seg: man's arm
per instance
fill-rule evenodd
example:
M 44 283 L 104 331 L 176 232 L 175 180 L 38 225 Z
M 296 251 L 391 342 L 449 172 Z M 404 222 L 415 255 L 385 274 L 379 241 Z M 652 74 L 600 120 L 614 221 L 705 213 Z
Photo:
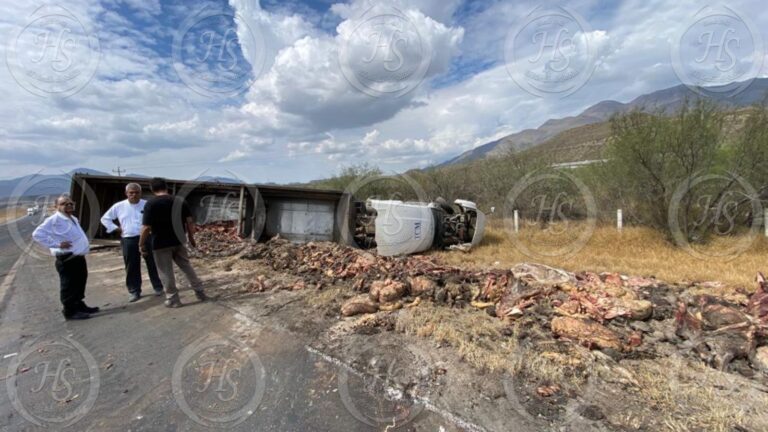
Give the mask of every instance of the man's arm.
M 196 242 L 194 236 L 196 229 L 196 225 L 192 217 L 187 217 L 185 223 L 186 221 L 186 229 L 188 241 L 191 247 L 197 248 Z
M 150 235 L 151 231 L 152 206 L 148 201 L 143 208 L 142 223 L 142 227 L 140 232 L 139 245 L 140 253 L 144 256 L 148 255 L 148 250 L 146 247 L 146 242 Z
M 107 233 L 111 233 L 115 231 L 121 228 L 112 222 L 117 218 L 117 208 L 116 208 L 118 204 L 114 204 L 101 218 L 100 221 L 102 225 L 107 229 Z
M 182 200 L 182 216 L 186 229 L 187 237 L 189 245 L 193 248 L 197 247 L 194 237 L 196 230 L 196 226 L 195 221 L 190 208 L 186 201 L 187 200 Z
M 54 239 L 51 225 L 53 224 L 53 218 L 47 218 L 33 232 L 32 236 L 35 241 L 46 248 L 54 248 L 67 249 L 71 247 L 71 242 L 67 241 L 58 242 Z
M 146 242 L 148 238 L 151 233 L 151 227 L 147 225 L 142 225 L 139 242 L 139 248 L 142 255 L 147 255 L 148 251 L 146 247 Z

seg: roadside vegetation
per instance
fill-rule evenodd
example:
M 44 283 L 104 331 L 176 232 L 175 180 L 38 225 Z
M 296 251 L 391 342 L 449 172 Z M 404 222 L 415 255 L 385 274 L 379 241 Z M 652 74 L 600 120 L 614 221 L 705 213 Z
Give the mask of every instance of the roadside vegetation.
M 720 281 L 731 290 L 737 288 L 754 289 L 756 271 L 768 271 L 768 240 L 760 233 L 754 237 L 740 236 L 726 236 L 714 238 L 705 245 L 692 245 L 694 253 L 667 240 L 663 233 L 650 227 L 635 226 L 625 227 L 621 233 L 612 225 L 597 226 L 581 250 L 572 256 L 544 256 L 536 251 L 547 251 L 539 245 L 555 245 L 571 241 L 572 237 L 560 234 L 567 231 L 581 233 L 590 228 L 583 222 L 572 223 L 567 228 L 542 230 L 537 227 L 523 227 L 517 236 L 511 232 L 498 220 L 486 229 L 485 241 L 469 254 L 458 254 L 454 252 L 437 252 L 442 260 L 453 265 L 510 268 L 519 262 L 536 262 L 572 271 L 617 272 L 628 275 L 653 276 L 670 283 Z M 734 257 L 714 257 L 724 250 L 734 250 L 742 245 L 749 246 Z
M 313 187 L 345 189 L 359 197 L 430 201 L 440 196 L 450 201 L 459 198 L 475 201 L 486 214 L 494 210 L 484 244 L 470 255 L 455 257 L 446 253 L 446 260 L 506 265 L 522 261 L 534 261 L 574 270 L 617 271 L 632 274 L 653 275 L 671 282 L 687 280 L 716 280 L 748 287 L 766 252 L 766 241 L 763 237 L 763 208 L 768 202 L 768 108 L 762 105 L 734 111 L 725 110 L 705 100 L 686 101 L 675 112 L 655 112 L 643 109 L 616 115 L 607 123 L 581 128 L 579 133 L 559 135 L 543 152 L 539 147 L 511 155 L 391 175 L 369 165 L 347 167 L 334 177 L 312 183 Z M 595 163 L 570 169 L 560 167 L 562 152 L 568 152 L 569 138 L 589 147 L 589 154 Z M 516 210 L 520 218 L 520 234 L 514 235 L 511 221 Z M 622 209 L 624 229 L 620 234 L 616 227 L 617 210 Z M 595 229 L 588 242 L 581 248 L 582 233 Z M 558 252 L 558 245 L 572 246 Z

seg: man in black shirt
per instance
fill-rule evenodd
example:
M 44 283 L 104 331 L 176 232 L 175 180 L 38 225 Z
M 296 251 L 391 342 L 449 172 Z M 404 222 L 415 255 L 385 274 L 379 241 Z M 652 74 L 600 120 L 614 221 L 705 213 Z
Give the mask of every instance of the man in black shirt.
M 168 186 L 163 178 L 153 178 L 151 182 L 151 190 L 156 196 L 148 201 L 144 208 L 141 236 L 139 242 L 141 253 L 145 256 L 149 251 L 146 242 L 152 234 L 151 249 L 165 292 L 166 297 L 165 306 L 173 308 L 181 306 L 173 269 L 174 262 L 187 278 L 193 289 L 197 298 L 201 301 L 208 299 L 203 290 L 203 285 L 191 264 L 185 244 L 187 240 L 191 246 L 195 248 L 194 232 L 195 226 L 191 211 L 185 201 L 168 194 Z

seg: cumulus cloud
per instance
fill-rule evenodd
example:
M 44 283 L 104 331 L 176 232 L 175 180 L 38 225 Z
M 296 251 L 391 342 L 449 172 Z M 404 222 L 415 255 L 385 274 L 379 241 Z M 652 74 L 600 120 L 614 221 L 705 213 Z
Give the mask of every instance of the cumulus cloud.
M 219 162 L 225 163 L 226 162 L 230 162 L 242 160 L 247 158 L 248 154 L 244 151 L 239 149 L 236 149 L 228 154 L 224 157 L 219 159 Z
M 340 61 L 360 62 L 372 50 L 382 48 L 371 44 L 370 35 L 358 29 L 369 19 L 389 11 L 392 7 L 379 5 L 361 19 L 357 15 L 345 16 L 351 9 L 339 8 L 346 19 L 339 24 L 336 35 L 298 31 L 278 31 L 281 45 L 269 71 L 254 83 L 248 95 L 249 101 L 274 107 L 274 111 L 303 121 L 287 121 L 293 127 L 305 133 L 365 126 L 390 118 L 402 109 L 411 105 L 420 93 L 416 91 L 395 97 L 372 95 L 356 87 L 344 73 Z M 418 67 L 410 63 L 423 63 L 430 69 L 416 78 L 419 82 L 402 84 L 396 74 L 391 75 L 395 85 L 417 86 L 435 75 L 445 71 L 460 43 L 463 33 L 461 29 L 448 27 L 434 20 L 415 8 L 404 11 L 404 22 L 394 24 L 411 26 L 407 30 L 413 30 L 412 39 L 392 44 L 386 39 L 384 50 L 398 50 L 396 55 L 404 55 L 398 68 Z M 245 8 L 242 15 L 253 17 L 251 26 L 259 25 L 266 15 Z M 284 25 L 286 18 L 275 18 L 277 29 L 302 27 Z M 396 38 L 401 36 L 390 32 L 380 36 Z M 344 50 L 353 51 L 344 59 L 340 59 Z M 375 66 L 383 67 L 382 60 L 375 60 Z M 413 47 L 416 42 L 422 42 L 423 46 Z M 393 54 L 387 51 L 383 56 Z M 373 56 L 380 55 L 374 50 Z M 291 36 L 296 38 L 289 42 Z
M 7 67 L 0 68 L 0 89 L 7 102 L 0 106 L 0 169 L 9 177 L 43 169 L 54 171 L 83 165 L 107 171 L 119 164 L 136 172 L 186 177 L 217 163 L 229 169 L 238 169 L 253 181 L 302 181 L 329 175 L 340 165 L 367 161 L 392 171 L 443 161 L 459 153 L 517 131 L 538 126 L 549 119 L 573 115 L 602 99 L 630 100 L 639 95 L 681 83 L 671 65 L 670 50 L 700 7 L 694 0 L 627 0 L 606 5 L 592 0 L 569 2 L 569 10 L 582 16 L 592 30 L 574 36 L 595 51 L 594 71 L 584 84 L 567 97 L 537 97 L 525 91 L 511 76 L 504 57 L 504 43 L 541 3 L 536 1 L 396 0 L 375 3 L 368 0 L 339 1 L 320 10 L 290 2 L 262 7 L 256 0 L 205 1 L 195 6 L 211 5 L 231 11 L 238 51 L 251 70 L 247 92 L 219 98 L 198 94 L 175 71 L 171 45 L 182 21 L 195 11 L 182 1 L 70 0 L 65 5 L 100 41 L 100 59 L 93 77 L 78 93 L 65 97 L 35 95 L 17 83 Z M 28 24 L 35 7 L 7 1 L 0 6 L 0 32 L 9 43 L 0 45 L 0 58 L 4 59 L 15 35 Z M 758 0 L 734 0 L 728 4 L 763 29 L 768 22 L 768 12 Z M 384 10 L 392 10 L 396 19 L 375 19 Z

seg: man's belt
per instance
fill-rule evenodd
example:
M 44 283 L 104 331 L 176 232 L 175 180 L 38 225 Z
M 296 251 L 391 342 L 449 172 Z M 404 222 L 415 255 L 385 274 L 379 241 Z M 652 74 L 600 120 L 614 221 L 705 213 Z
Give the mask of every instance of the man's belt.
M 68 253 L 57 254 L 56 257 L 58 259 L 67 259 L 73 257 L 84 257 L 84 255 L 75 255 L 75 254 L 71 252 L 66 252 Z

